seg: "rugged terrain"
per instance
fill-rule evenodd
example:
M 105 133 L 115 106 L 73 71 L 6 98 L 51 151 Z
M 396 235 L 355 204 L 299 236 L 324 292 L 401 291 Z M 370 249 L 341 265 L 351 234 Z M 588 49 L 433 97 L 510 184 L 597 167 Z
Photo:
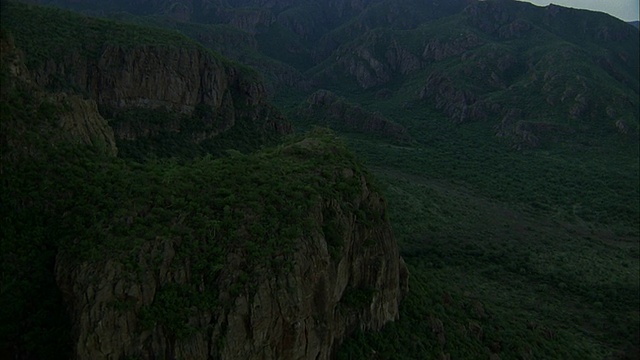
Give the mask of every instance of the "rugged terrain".
M 5 223 L 29 224 L 6 232 L 13 261 L 9 273 L 28 274 L 26 263 L 37 263 L 40 270 L 23 277 L 57 295 L 58 284 L 77 282 L 78 288 L 63 287 L 65 296 L 50 296 L 46 302 L 10 301 L 5 314 L 12 314 L 2 334 L 26 334 L 12 337 L 23 350 L 71 343 L 62 298 L 69 303 L 78 293 L 102 300 L 117 298 L 113 305 L 100 307 L 82 323 L 85 330 L 95 326 L 95 315 L 111 311 L 118 325 L 135 327 L 143 332 L 131 338 L 137 349 L 104 345 L 116 352 L 146 354 L 165 351 L 166 357 L 195 349 L 219 349 L 212 342 L 228 325 L 234 338 L 252 338 L 246 344 L 260 344 L 271 341 L 280 347 L 263 351 L 262 357 L 285 353 L 298 358 L 314 354 L 342 359 L 637 359 L 640 349 L 640 198 L 639 182 L 638 114 L 639 48 L 638 29 L 608 15 L 550 5 L 539 7 L 512 0 L 426 2 L 413 0 L 336 1 L 29 1 L 70 7 L 86 14 L 130 23 L 101 22 L 87 16 L 52 32 L 45 20 L 21 30 L 22 18 L 2 21 L 12 26 L 26 65 L 11 65 L 15 75 L 37 70 L 46 73 L 43 60 L 54 58 L 52 69 L 65 71 L 59 84 L 54 76 L 33 86 L 47 96 L 33 99 L 15 91 L 2 113 L 21 114 L 2 150 L 12 158 L 46 160 L 8 163 L 3 174 L 4 193 L 19 194 L 5 209 L 46 209 L 46 213 L 20 210 Z M 204 271 L 203 267 L 180 260 L 201 253 L 173 241 L 172 230 L 202 240 L 189 231 L 203 228 L 216 239 L 227 239 L 219 227 L 239 229 L 232 238 L 247 259 L 276 259 L 271 265 L 295 274 L 303 270 L 280 263 L 278 251 L 295 238 L 302 255 L 317 243 L 315 229 L 321 228 L 330 262 L 322 250 L 317 271 L 329 275 L 349 250 L 337 245 L 364 249 L 364 259 L 375 254 L 354 242 L 337 243 L 336 228 L 361 233 L 364 225 L 381 235 L 391 226 L 411 274 L 411 287 L 397 313 L 400 317 L 376 332 L 360 331 L 351 325 L 354 316 L 362 330 L 380 329 L 378 320 L 396 318 L 393 299 L 405 290 L 404 275 L 399 276 L 398 289 L 383 294 L 392 311 L 378 305 L 375 288 L 348 284 L 336 306 L 339 317 L 322 317 L 315 329 L 308 320 L 298 322 L 304 333 L 283 326 L 291 321 L 260 320 L 276 306 L 262 297 L 289 280 L 276 271 L 269 275 L 268 264 L 241 264 L 217 251 L 202 254 L 214 266 L 206 271 L 222 276 L 228 268 L 258 269 L 259 276 L 239 274 L 237 283 L 217 277 L 240 301 L 219 311 L 219 319 L 200 310 L 226 303 L 224 291 L 213 296 L 218 302 L 197 294 L 210 287 L 206 281 L 192 289 L 193 270 Z M 118 102 L 99 102 L 90 84 L 109 87 L 100 77 L 79 77 L 78 81 L 63 56 L 73 56 L 106 74 L 107 81 L 128 82 L 109 67 L 130 69 L 125 74 L 137 82 L 153 84 L 146 92 L 128 92 L 121 108 Z M 190 72 L 199 71 L 223 92 L 212 96 L 196 91 L 196 100 L 182 110 L 178 101 L 141 102 L 136 98 L 175 99 L 169 90 L 155 91 L 165 75 L 179 78 L 177 88 L 200 89 Z M 63 264 L 75 258 L 88 273 L 139 274 L 138 268 L 156 276 L 146 282 L 133 275 L 100 295 L 88 292 L 93 286 L 84 271 L 64 265 L 67 270 L 52 272 L 56 253 Z M 281 134 L 312 129 L 314 124 L 333 128 L 375 175 L 375 182 L 330 133 L 320 131 L 305 141 L 301 136 L 260 154 L 247 154 L 265 144 L 277 144 Z M 73 156 L 42 157 L 42 144 L 91 143 L 91 155 L 76 149 Z M 46 235 L 78 237 L 65 230 L 95 224 L 85 237 L 87 246 L 49 244 Z M 98 238 L 112 249 L 130 249 L 109 264 L 88 260 Z M 10 293 L 13 299 L 34 299 L 34 287 L 12 279 Z M 378 218 L 376 200 L 384 192 L 391 224 L 371 222 Z M 165 72 L 184 62 L 222 64 L 209 69 Z M 272 213 L 286 220 L 250 229 L 236 224 L 272 218 Z M 144 283 L 157 284 L 161 277 L 172 284 L 155 292 L 136 291 Z M 82 154 L 81 171 L 77 166 L 45 167 Z M 260 208 L 248 214 L 238 203 L 263 204 L 272 201 L 279 206 Z M 386 272 L 366 259 L 370 281 Z M 127 55 L 130 50 L 140 55 L 112 56 L 97 63 L 104 48 Z M 58 189 L 59 200 L 38 197 L 40 189 Z M 143 60 L 155 76 L 146 80 L 135 64 Z M 112 326 L 99 335 L 100 341 L 115 344 Z M 288 301 L 303 294 L 310 296 L 308 287 L 281 295 Z M 305 319 L 306 309 L 283 310 L 290 318 Z M 219 180 L 233 195 L 211 190 L 208 184 Z M 272 329 L 270 339 L 252 334 L 253 327 Z M 228 90 L 232 101 L 204 103 Z M 108 156 L 110 167 L 96 167 L 94 156 Z M 225 344 L 248 355 L 253 345 Z M 120 29 L 105 39 L 101 23 Z M 316 200 L 302 204 L 297 199 L 316 190 Z M 339 348 L 342 329 L 356 329 Z M 136 224 L 137 232 L 125 238 L 123 227 Z M 95 40 L 82 45 L 73 39 L 89 34 Z M 74 335 L 85 348 L 96 339 Z M 206 47 L 235 60 L 233 63 L 204 50 Z M 105 194 L 117 194 L 105 203 L 93 200 Z M 222 225 L 207 223 L 208 217 L 227 219 Z M 115 203 L 132 197 L 114 216 Z M 206 196 L 183 196 L 196 187 Z M 78 302 L 75 319 L 90 302 Z M 287 206 L 302 205 L 310 218 Z M 319 173 L 328 187 L 314 187 Z M 49 41 L 41 35 L 51 33 L 61 40 Z M 359 303 L 361 311 L 342 312 Z M 280 194 L 286 204 L 265 194 Z M 89 206 L 76 208 L 68 204 L 76 201 Z M 340 289 L 342 282 L 322 285 Z M 32 180 L 66 178 L 78 181 Z
M 218 56 L 175 33 L 143 33 L 147 29 L 62 12 L 3 2 L 2 59 L 2 354 L 6 357 L 91 359 L 181 357 L 196 359 L 330 358 L 344 338 L 355 330 L 377 330 L 399 316 L 399 303 L 407 291 L 408 274 L 390 228 L 385 203 L 369 175 L 330 131 L 287 140 L 278 147 L 244 156 L 239 150 L 254 150 L 291 131 L 291 127 L 265 99 L 264 90 L 254 72 Z M 227 157 L 216 160 L 210 155 L 221 153 Z M 174 160 L 157 160 L 169 153 Z
M 287 97 L 290 88 L 297 88 L 297 93 L 309 95 L 318 88 L 328 89 L 340 96 L 364 90 L 386 93 L 402 93 L 407 103 L 427 102 L 456 122 L 490 121 L 496 136 L 507 139 L 515 148 L 533 147 L 567 134 L 598 132 L 603 135 L 616 131 L 634 137 L 638 136 L 638 30 L 605 14 L 565 8 L 553 5 L 543 8 L 517 1 L 453 1 L 446 4 L 426 4 L 410 0 L 395 1 L 333 2 L 286 1 L 266 2 L 184 2 L 179 6 L 160 1 L 147 4 L 112 5 L 112 11 L 94 2 L 70 2 L 59 0 L 54 3 L 89 12 L 100 10 L 103 15 L 176 29 L 226 55 L 255 67 L 268 78 L 270 92 Z M 128 11 L 130 15 L 117 14 L 113 9 Z

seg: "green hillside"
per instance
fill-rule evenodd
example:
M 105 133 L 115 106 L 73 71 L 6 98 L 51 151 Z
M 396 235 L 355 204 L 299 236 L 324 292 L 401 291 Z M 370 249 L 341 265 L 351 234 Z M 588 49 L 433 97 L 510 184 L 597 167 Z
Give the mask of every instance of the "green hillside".
M 258 279 L 265 274 L 277 274 L 295 265 L 292 257 L 305 238 L 331 237 L 327 257 L 340 259 L 348 246 L 346 230 L 338 216 L 352 214 L 361 228 L 388 221 L 383 213 L 361 206 L 362 185 L 372 177 L 345 146 L 331 131 L 317 130 L 304 136 L 292 136 L 273 146 L 246 155 L 238 151 L 245 143 L 261 141 L 231 136 L 216 140 L 217 147 L 227 149 L 217 155 L 151 154 L 137 163 L 121 144 L 118 158 L 98 144 L 87 144 L 65 125 L 67 117 L 81 101 L 67 102 L 54 99 L 75 99 L 71 93 L 64 95 L 38 86 L 33 79 L 43 58 L 29 54 L 40 40 L 43 44 L 74 33 L 77 49 L 92 49 L 91 37 L 99 35 L 112 41 L 128 41 L 141 28 L 94 19 L 97 31 L 80 31 L 79 16 L 58 10 L 3 3 L 3 15 L 12 20 L 4 22 L 1 34 L 0 171 L 0 352 L 1 356 L 40 359 L 66 359 L 74 357 L 82 319 L 74 318 L 69 297 L 79 284 L 65 287 L 64 276 L 80 267 L 114 264 L 125 271 L 118 283 L 144 277 L 163 266 L 158 254 L 148 248 L 171 246 L 172 268 L 187 263 L 188 282 L 172 279 L 159 283 L 155 300 L 135 310 L 137 325 L 130 336 L 158 328 L 176 343 L 208 329 L 192 324 L 191 319 L 198 311 L 225 312 L 232 304 L 219 301 L 219 297 L 249 294 L 259 287 Z M 354 285 L 340 310 L 347 313 L 367 303 Z M 167 45 L 165 33 L 149 31 L 150 37 L 131 42 L 131 46 Z M 108 302 L 106 311 L 124 312 L 137 306 L 130 297 Z M 42 32 L 22 49 L 21 41 L 35 36 L 25 32 L 39 20 Z M 84 121 L 95 121 L 93 130 L 108 123 L 86 118 L 81 114 L 71 126 L 82 127 Z M 131 114 L 141 123 L 167 120 L 157 114 L 153 120 L 145 118 L 150 112 Z M 177 35 L 173 47 L 198 46 Z M 243 255 L 240 263 L 228 264 L 230 253 Z M 105 275 L 97 270 L 90 278 L 97 279 Z M 370 181 L 366 191 L 375 192 L 375 185 Z M 187 144 L 172 145 L 180 152 Z M 228 272 L 237 265 L 240 273 Z M 42 51 L 50 57 L 49 48 Z
M 149 8 L 78 1 L 73 6 L 144 26 L 84 17 L 82 22 L 55 9 L 43 10 L 58 17 L 54 31 L 44 31 L 42 19 L 31 27 L 20 25 L 35 18 L 29 8 L 2 1 L 20 16 L 2 19 L 32 66 L 58 54 L 63 45 L 93 54 L 105 43 L 208 47 L 258 69 L 270 84 L 272 99 L 301 133 L 318 125 L 331 127 L 368 168 L 388 202 L 392 226 L 411 276 L 399 319 L 377 333 L 360 332 L 343 343 L 337 359 L 638 359 L 640 348 L 640 265 L 639 32 L 628 24 L 601 13 L 503 0 L 452 2 L 438 9 L 431 3 L 404 1 L 363 1 L 360 7 L 344 7 L 341 17 L 334 14 L 339 7 L 321 8 L 325 17 L 317 17 L 319 5 L 293 0 L 287 9 L 278 0 L 261 8 L 259 2 L 185 1 L 191 15 L 182 18 L 158 0 Z M 359 164 L 331 133 L 315 130 L 327 150 L 319 159 L 289 151 L 300 138 L 262 152 L 244 155 L 228 149 L 246 150 L 263 139 L 247 139 L 243 131 L 222 139 L 214 153 L 224 159 L 201 158 L 211 149 L 199 148 L 196 157 L 179 142 L 165 141 L 160 152 L 142 143 L 122 148 L 118 159 L 84 148 L 60 149 L 45 142 L 55 130 L 35 124 L 49 124 L 52 107 L 26 93 L 6 93 L 3 84 L 2 232 L 3 239 L 2 300 L 2 338 L 38 354 L 65 353 L 69 325 L 61 315 L 62 304 L 51 275 L 54 254 L 64 244 L 83 256 L 98 256 L 97 248 L 126 253 L 136 242 L 123 234 L 103 241 L 104 228 L 112 225 L 116 234 L 132 213 L 145 212 L 140 229 L 154 228 L 153 237 L 181 230 L 165 227 L 166 221 L 185 217 L 177 208 L 186 207 L 192 219 L 186 235 L 193 236 L 220 225 L 209 224 L 210 216 L 235 221 L 244 203 L 259 203 L 258 239 L 277 239 L 276 243 L 246 243 L 248 251 L 259 261 L 303 231 L 305 199 L 330 190 L 322 185 L 339 166 Z M 309 96 L 324 88 L 339 98 L 339 110 L 307 104 Z M 25 154 L 10 147 L 4 133 L 36 148 L 36 161 L 6 161 Z M 401 142 L 392 134 L 366 131 L 368 119 L 382 119 L 402 130 Z M 192 188 L 211 190 L 201 197 L 180 196 Z M 182 332 L 182 321 L 165 314 L 156 321 L 172 322 Z M 358 117 L 346 126 L 335 113 Z M 217 252 L 213 251 L 205 261 L 215 268 Z M 150 121 L 161 119 L 158 113 L 145 112 Z M 223 185 L 213 190 L 205 185 L 212 181 Z M 74 242 L 80 231 L 86 243 Z M 147 163 L 133 163 L 130 159 L 147 159 Z M 195 40 L 186 42 L 180 32 Z
M 487 358 L 492 352 L 503 358 L 560 358 L 573 359 L 632 358 L 638 347 L 638 247 L 638 150 L 632 146 L 614 141 L 603 146 L 574 148 L 559 145 L 544 151 L 513 152 L 504 144 L 486 142 L 492 133 L 478 124 L 461 128 L 434 114 L 425 120 L 420 112 L 405 124 L 419 145 L 399 147 L 356 137 L 349 143 L 363 157 L 381 182 L 389 199 L 395 232 L 412 275 L 410 294 L 404 305 L 401 319 L 379 334 L 363 335 L 346 344 L 341 358 L 364 358 L 373 351 L 383 359 L 437 358 L 443 354 L 450 354 L 452 358 Z M 408 110 L 403 118 L 411 118 Z

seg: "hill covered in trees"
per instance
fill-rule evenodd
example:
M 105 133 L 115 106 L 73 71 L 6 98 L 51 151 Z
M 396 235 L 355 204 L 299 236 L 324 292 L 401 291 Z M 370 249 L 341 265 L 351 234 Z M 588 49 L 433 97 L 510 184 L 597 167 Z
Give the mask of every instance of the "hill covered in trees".
M 515 1 L 452 1 L 444 3 L 413 1 L 183 1 L 111 2 L 39 0 L 84 12 L 85 17 L 3 1 L 3 200 L 7 230 L 3 236 L 5 275 L 7 279 L 28 279 L 28 284 L 7 281 L 7 326 L 10 343 L 33 352 L 36 343 L 71 344 L 81 311 L 69 318 L 60 310 L 71 302 L 79 309 L 112 309 L 114 324 L 141 331 L 135 342 L 148 354 L 187 354 L 193 347 L 214 349 L 217 357 L 247 356 L 253 350 L 224 352 L 212 339 L 261 339 L 280 357 L 310 357 L 296 350 L 304 344 L 323 344 L 315 354 L 347 359 L 492 358 L 635 359 L 640 348 L 639 271 L 638 30 L 610 16 L 551 5 L 543 8 Z M 328 284 L 324 275 L 312 278 L 317 299 L 288 314 L 311 314 L 311 320 L 268 322 L 269 340 L 249 333 L 263 325 L 255 304 L 272 309 L 276 305 L 254 300 L 266 294 L 259 273 L 272 274 L 271 291 L 290 273 L 307 280 L 311 273 L 332 274 L 331 263 L 341 272 L 356 252 L 365 258 L 346 283 Z M 296 244 L 307 250 L 320 246 L 326 270 L 305 271 L 283 259 L 297 259 Z M 95 286 L 87 274 L 127 274 L 108 295 L 85 298 Z M 316 125 L 332 127 L 369 171 L 327 132 L 318 130 L 308 138 L 286 135 L 311 129 Z M 406 272 L 395 251 L 370 244 L 393 244 L 392 229 L 411 276 L 405 301 L 396 307 L 406 288 Z M 153 296 L 138 286 L 140 269 L 151 269 L 157 289 Z M 24 301 L 43 288 L 55 295 L 33 316 L 40 303 Z M 359 323 L 312 316 L 331 309 Z M 83 338 L 80 355 L 97 348 L 96 339 Z M 97 252 L 112 255 L 118 266 L 93 260 Z M 98 336 L 115 345 L 121 332 L 106 332 Z M 54 272 L 54 264 L 86 261 Z M 175 240 L 193 237 L 195 250 Z M 339 349 L 337 344 L 353 329 L 359 329 Z M 194 187 L 206 192 L 198 199 L 188 194 Z M 154 328 L 158 341 L 142 340 Z M 26 275 L 35 258 L 40 270 Z M 214 316 L 200 310 L 225 308 Z M 45 195 L 62 184 L 55 198 Z M 218 190 L 204 184 L 223 183 Z M 275 297 L 292 298 L 275 290 Z

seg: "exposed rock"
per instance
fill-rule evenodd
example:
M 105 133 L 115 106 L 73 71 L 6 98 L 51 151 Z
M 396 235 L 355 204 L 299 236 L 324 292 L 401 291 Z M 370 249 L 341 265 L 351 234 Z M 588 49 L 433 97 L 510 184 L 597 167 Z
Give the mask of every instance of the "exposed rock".
M 391 69 L 401 74 L 407 74 L 420 69 L 421 64 L 419 59 L 405 48 L 397 41 L 393 39 L 385 54 L 386 60 Z
M 487 118 L 488 114 L 499 110 L 499 105 L 490 103 L 480 99 L 480 97 L 471 91 L 457 88 L 448 76 L 435 72 L 428 76 L 425 86 L 422 89 L 419 95 L 419 99 L 432 101 L 437 109 L 441 110 L 453 121 L 457 123 L 462 123 L 470 121 L 483 120 Z
M 24 56 L 23 52 L 16 48 L 14 41 L 12 38 L 4 33 L 0 33 L 0 62 L 5 70 L 6 69 L 8 75 L 1 84 L 2 85 L 1 94 L 3 95 L 8 91 L 15 86 L 15 81 L 30 82 L 30 74 L 24 62 Z
M 65 134 L 75 140 L 80 140 L 83 144 L 91 145 L 99 149 L 103 149 L 109 154 L 113 156 L 117 155 L 117 149 L 113 131 L 104 118 L 100 115 L 97 105 L 94 100 L 86 99 L 76 95 L 68 95 L 63 93 L 59 93 L 54 96 L 51 101 L 64 104 L 66 111 L 61 111 L 59 115 L 60 120 L 59 124 Z
M 270 10 L 254 8 L 255 9 L 243 9 L 239 11 L 223 11 L 217 16 L 228 19 L 228 24 L 250 33 L 256 33 L 259 27 L 268 27 L 276 21 L 274 14 Z
M 99 112 L 95 101 L 76 95 L 71 95 L 63 92 L 51 93 L 39 86 L 33 77 L 33 73 L 26 67 L 23 52 L 16 48 L 12 38 L 3 35 L 0 39 L 0 61 L 3 70 L 7 70 L 7 76 L 4 80 L 0 92 L 1 96 L 7 96 L 17 89 L 30 94 L 31 106 L 37 107 L 38 115 L 31 115 L 46 118 L 57 128 L 53 130 L 45 126 L 41 126 L 41 130 L 51 132 L 51 143 L 64 142 L 77 142 L 92 146 L 112 156 L 118 154 L 113 131 Z M 4 140 L 11 148 L 19 152 L 23 145 L 24 140 L 19 136 L 15 137 L 7 136 Z M 21 128 L 26 124 L 11 124 L 16 128 Z M 12 156 L 21 156 L 16 154 Z
M 620 134 L 625 134 L 625 135 L 629 133 L 630 129 L 629 125 L 623 120 L 617 120 L 615 123 L 616 128 Z
M 560 124 L 544 122 L 526 121 L 524 113 L 519 109 L 509 109 L 505 114 L 500 124 L 495 126 L 496 136 L 511 139 L 512 146 L 517 149 L 521 149 L 524 147 L 535 147 L 539 146 L 543 138 L 547 137 L 547 135 L 562 136 L 574 132 L 571 127 L 565 124 Z
M 425 46 L 422 55 L 424 59 L 439 61 L 450 57 L 459 55 L 469 50 L 481 46 L 485 42 L 476 35 L 472 33 L 466 33 L 452 40 L 431 39 Z
M 142 45 L 129 48 L 107 45 L 96 59 L 75 52 L 68 54 L 60 61 L 49 60 L 32 73 L 36 83 L 44 88 L 80 89 L 96 101 L 105 118 L 114 118 L 133 109 L 144 109 L 174 114 L 165 117 L 169 121 L 161 122 L 141 121 L 137 119 L 118 121 L 113 125 L 117 139 L 131 140 L 153 137 L 162 132 L 182 132 L 189 126 L 188 122 L 195 116 L 202 126 L 190 137 L 198 143 L 213 137 L 234 127 L 238 119 L 266 121 L 262 130 L 277 134 L 291 133 L 291 127 L 279 112 L 266 102 L 266 91 L 264 85 L 253 75 L 228 64 L 203 49 L 191 47 L 148 46 Z
M 183 113 L 190 113 L 198 103 L 217 107 L 221 105 L 225 92 L 229 89 L 233 79 L 219 60 L 197 49 L 142 45 L 131 48 L 107 45 L 97 59 L 93 60 L 76 52 L 67 55 L 63 61 L 57 62 L 50 60 L 43 64 L 42 68 L 35 71 L 35 77 L 38 84 L 44 87 L 51 87 L 58 77 L 64 77 L 68 82 L 89 92 L 99 105 L 117 109 L 138 107 L 145 108 L 162 108 Z M 255 99 L 262 94 L 252 93 Z M 254 89 L 241 90 L 253 92 Z
M 467 17 L 469 24 L 488 34 L 494 34 L 498 29 L 514 20 L 514 15 L 510 12 L 508 7 L 501 4 L 501 2 L 485 1 L 475 1 L 465 8 L 464 13 Z
M 349 76 L 354 77 L 359 86 L 366 89 L 385 84 L 389 82 L 396 74 L 408 74 L 416 71 L 422 68 L 422 63 L 419 57 L 415 55 L 410 51 L 398 40 L 393 38 L 389 39 L 386 35 L 371 34 L 366 37 L 364 44 L 353 45 L 341 50 L 336 57 L 336 63 L 334 67 L 330 72 L 337 71 L 345 72 Z M 384 52 L 379 51 L 380 48 L 384 48 Z M 326 72 L 321 75 L 325 76 Z
M 97 261 L 77 261 L 71 253 L 62 252 L 56 260 L 57 281 L 66 300 L 74 325 L 74 359 L 116 359 L 134 356 L 141 359 L 170 358 L 209 359 L 330 359 L 343 338 L 355 330 L 378 330 L 385 324 L 398 318 L 398 305 L 407 290 L 408 274 L 386 218 L 384 201 L 361 172 L 354 168 L 336 168 L 334 186 L 347 182 L 358 184 L 357 197 L 351 200 L 350 209 L 343 206 L 344 199 L 334 197 L 316 198 L 308 217 L 312 223 L 308 234 L 298 238 L 290 255 L 274 254 L 274 258 L 255 263 L 249 261 L 242 246 L 234 246 L 226 250 L 217 278 L 212 282 L 195 277 L 192 260 L 179 256 L 180 239 L 145 239 L 132 265 L 116 254 L 109 254 Z M 217 305 L 191 307 L 184 310 L 193 331 L 180 334 L 160 323 L 147 328 L 141 319 L 144 309 L 163 299 L 163 289 L 173 286 L 178 288 L 189 283 L 207 296 L 215 296 Z M 315 152 L 338 152 L 311 139 L 282 150 L 284 154 L 302 159 L 312 157 Z M 364 223 L 360 216 L 361 211 L 372 215 Z M 337 224 L 338 232 L 325 230 Z M 273 267 L 270 262 L 286 265 Z
M 571 106 L 569 110 L 569 114 L 571 118 L 576 119 L 582 118 L 584 116 L 589 112 L 589 99 L 585 94 L 581 93 L 574 98 L 574 102 Z
M 376 58 L 368 48 L 364 47 L 360 47 L 350 51 L 348 54 L 341 55 L 337 57 L 337 64 L 349 74 L 355 77 L 356 81 L 362 88 L 367 89 L 379 85 L 384 84 L 391 80 L 391 72 L 382 60 Z

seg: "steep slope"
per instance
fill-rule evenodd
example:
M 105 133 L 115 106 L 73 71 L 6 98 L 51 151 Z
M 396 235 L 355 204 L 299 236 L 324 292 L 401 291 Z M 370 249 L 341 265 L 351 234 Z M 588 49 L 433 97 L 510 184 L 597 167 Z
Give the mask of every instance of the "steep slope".
M 457 0 L 444 3 L 428 3 L 412 0 L 393 1 L 381 0 L 350 1 L 340 0 L 324 1 L 294 0 L 272 1 L 184 1 L 178 4 L 171 1 L 159 0 L 140 2 L 114 1 L 107 5 L 97 1 L 39 0 L 40 4 L 53 4 L 92 14 L 121 17 L 123 11 L 136 15 L 129 21 L 153 21 L 156 25 L 182 28 L 183 23 L 206 25 L 215 24 L 235 28 L 256 44 L 260 54 L 259 59 L 246 62 L 275 78 L 273 84 L 277 87 L 298 85 L 290 82 L 281 82 L 279 78 L 291 73 L 293 69 L 272 66 L 264 67 L 264 62 L 277 62 L 291 66 L 298 71 L 303 71 L 324 60 L 346 39 L 355 38 L 377 27 L 412 28 L 426 21 L 453 14 L 463 9 L 470 0 Z M 225 55 L 238 60 L 246 59 L 246 54 L 238 54 L 235 49 L 238 44 L 234 36 L 223 36 L 215 47 L 222 47 Z M 195 37 L 200 41 L 202 36 Z
M 157 31 L 138 26 L 125 26 L 114 22 L 90 18 L 52 9 L 38 9 L 6 1 L 3 6 L 3 25 L 7 27 L 26 54 L 26 62 L 35 85 L 60 93 L 81 94 L 94 100 L 113 128 L 119 145 L 127 156 L 139 156 L 144 153 L 155 153 L 161 156 L 170 155 L 169 144 L 181 144 L 183 153 L 194 155 L 218 151 L 224 146 L 220 135 L 242 137 L 247 141 L 243 149 L 254 148 L 268 140 L 291 131 L 290 127 L 277 110 L 267 103 L 265 90 L 257 74 L 247 68 L 223 59 L 177 33 L 168 31 Z
M 413 20 L 432 11 L 433 2 L 415 2 L 414 8 L 402 8 L 406 2 L 373 2 L 312 43 L 282 23 L 265 16 L 285 9 L 270 8 L 275 2 L 216 2 L 230 14 L 237 12 L 238 23 L 210 24 L 183 22 L 180 14 L 156 12 L 143 17 L 120 13 L 112 16 L 169 27 L 270 72 L 266 77 L 297 88 L 280 89 L 275 98 L 293 114 L 301 109 L 302 117 L 290 116 L 302 128 L 317 123 L 333 125 L 347 137 L 350 147 L 366 160 L 387 195 L 394 231 L 412 275 L 411 289 L 400 311 L 401 319 L 374 333 L 355 333 L 335 356 L 340 359 L 367 358 L 418 359 L 426 358 L 635 359 L 639 350 L 638 273 L 639 205 L 637 124 L 637 56 L 637 39 L 611 17 L 553 6 L 541 8 L 509 1 L 477 1 L 424 23 Z M 157 301 L 127 324 L 138 324 L 147 329 L 164 326 L 180 336 L 193 334 L 194 324 L 183 319 L 201 318 L 199 310 L 184 311 L 190 301 L 205 303 L 187 287 L 175 286 L 157 291 Z M 35 338 L 65 344 L 64 317 L 53 318 L 47 323 L 35 316 L 26 321 L 11 321 L 2 334 L 25 334 L 34 349 L 48 344 Z M 56 211 L 46 217 L 37 212 L 20 212 L 20 229 L 33 244 L 32 253 L 52 253 L 44 238 L 59 219 Z M 144 169 L 133 183 L 100 191 L 101 187 L 88 188 L 87 194 L 117 193 L 116 203 L 128 198 L 137 183 L 156 183 L 155 197 L 185 170 L 169 161 L 175 170 L 152 179 Z M 20 298 L 5 309 L 5 314 L 36 313 L 33 309 L 60 309 L 60 296 L 48 296 L 46 302 L 23 301 L 42 297 L 33 287 L 12 285 L 12 294 Z M 353 130 L 369 128 L 363 120 L 376 114 L 406 129 L 413 142 L 397 144 Z M 163 329 L 153 341 L 135 337 L 132 341 L 182 352 L 191 348 L 182 340 L 171 342 Z M 16 206 L 33 203 L 33 193 L 69 180 L 60 174 L 58 182 L 46 181 L 20 192 Z M 58 276 L 81 284 L 77 293 L 90 293 L 87 278 L 67 270 Z M 116 301 L 114 305 L 133 318 L 129 304 L 139 304 L 135 290 L 130 302 Z M 113 183 L 132 174 L 128 168 L 94 183 Z M 50 111 L 49 106 L 26 102 L 31 115 Z M 126 214 L 159 215 L 148 213 L 141 200 Z M 342 301 L 354 304 L 371 292 L 365 289 Z M 286 1 L 293 13 L 300 10 L 299 19 L 309 18 L 305 8 Z M 31 263 L 25 261 L 20 278 L 33 278 Z M 73 167 L 57 168 L 52 173 L 86 174 Z M 54 335 L 37 337 L 38 331 L 63 328 Z M 160 230 L 141 226 L 140 238 Z M 114 332 L 107 330 L 99 338 L 109 343 Z M 119 290 L 105 291 L 105 299 L 123 293 Z M 301 70 L 310 64 L 318 65 L 303 77 Z M 317 86 L 331 90 L 333 97 L 322 91 L 314 95 Z M 30 179 L 29 172 L 21 170 L 17 179 Z M 47 285 L 55 289 L 50 266 Z M 47 231 L 31 231 L 50 221 Z M 21 324 L 23 332 L 15 332 L 12 324 Z M 186 191 L 208 187 L 199 183 Z M 339 124 L 345 114 L 353 121 Z M 112 273 L 129 273 L 104 266 Z M 95 314 L 107 314 L 109 309 L 98 309 Z M 87 172 L 110 174 L 97 168 Z M 31 289 L 25 296 L 15 289 Z M 148 118 L 165 115 L 146 112 Z M 91 218 L 77 224 L 94 224 Z M 124 267 L 138 264 L 134 258 Z M 137 278 L 126 284 L 140 285 Z
M 2 79 L 0 93 L 4 99 L 2 143 L 7 147 L 1 157 L 6 161 L 14 161 L 24 156 L 31 151 L 28 141 L 34 139 L 24 139 L 23 134 L 34 130 L 27 128 L 32 125 L 22 122 L 29 112 L 36 111 L 36 117 L 44 117 L 51 118 L 49 122 L 42 122 L 36 127 L 54 143 L 63 142 L 72 142 L 90 145 L 109 155 L 117 155 L 117 148 L 113 130 L 99 112 L 95 101 L 75 94 L 69 94 L 62 92 L 47 92 L 34 81 L 30 70 L 26 67 L 24 53 L 16 48 L 13 38 L 3 27 L 0 37 L 0 61 L 2 65 Z M 56 132 L 57 127 L 63 131 Z
M 398 317 L 398 304 L 406 288 L 407 276 L 386 218 L 384 203 L 366 175 L 346 152 L 326 134 L 309 138 L 266 152 L 250 156 L 239 155 L 220 161 L 202 160 L 186 166 L 158 167 L 147 172 L 137 172 L 129 179 L 146 184 L 134 188 L 130 197 L 148 202 L 144 205 L 136 200 L 120 207 L 119 214 L 103 219 L 110 229 L 96 225 L 78 237 L 75 243 L 59 253 L 56 263 L 57 281 L 69 306 L 73 325 L 74 353 L 77 359 L 184 357 L 195 359 L 219 358 L 224 359 L 329 359 L 344 337 L 355 330 L 376 330 Z M 172 177 L 168 189 L 157 192 L 167 177 Z M 199 188 L 196 196 L 186 189 Z M 105 259 L 98 255 L 112 254 Z
M 426 101 L 458 123 L 487 120 L 494 123 L 497 135 L 511 140 L 519 147 L 523 145 L 536 146 L 548 136 L 573 133 L 609 134 L 616 131 L 633 139 L 638 133 L 638 46 L 638 32 L 625 24 L 606 15 L 556 7 L 539 8 L 529 4 L 507 1 L 487 1 L 470 4 L 462 14 L 426 24 L 414 30 L 403 31 L 383 29 L 372 31 L 342 46 L 332 60 L 324 63 L 315 70 L 314 83 L 320 86 L 347 90 L 343 78 L 350 78 L 352 86 L 375 90 L 388 86 L 412 100 Z
M 398 305 L 407 290 L 407 274 L 386 216 L 386 205 L 366 171 L 332 133 L 319 132 L 249 156 L 229 150 L 225 159 L 215 160 L 210 156 L 190 161 L 194 154 L 172 144 L 165 149 L 175 160 L 147 160 L 144 164 L 118 159 L 127 143 L 149 139 L 154 146 L 154 129 L 176 126 L 176 133 L 206 131 L 206 123 L 184 128 L 182 123 L 167 122 L 167 116 L 181 121 L 208 111 L 230 124 L 207 140 L 226 149 L 244 149 L 244 143 L 223 136 L 244 125 L 244 136 L 286 125 L 265 100 L 260 85 L 253 76 L 178 36 L 169 39 L 131 27 L 52 10 L 3 2 L 3 27 L 0 39 L 2 99 L 0 240 L 2 281 L 0 321 L 0 355 L 9 358 L 66 358 L 87 359 L 180 357 L 210 359 L 308 358 L 329 359 L 346 336 L 356 330 L 376 330 L 399 317 Z M 122 114 L 136 114 L 134 130 L 123 130 Z M 50 50 L 56 35 L 67 41 L 64 53 Z M 109 123 L 101 114 L 114 115 Z M 143 156 L 164 155 L 144 152 Z

